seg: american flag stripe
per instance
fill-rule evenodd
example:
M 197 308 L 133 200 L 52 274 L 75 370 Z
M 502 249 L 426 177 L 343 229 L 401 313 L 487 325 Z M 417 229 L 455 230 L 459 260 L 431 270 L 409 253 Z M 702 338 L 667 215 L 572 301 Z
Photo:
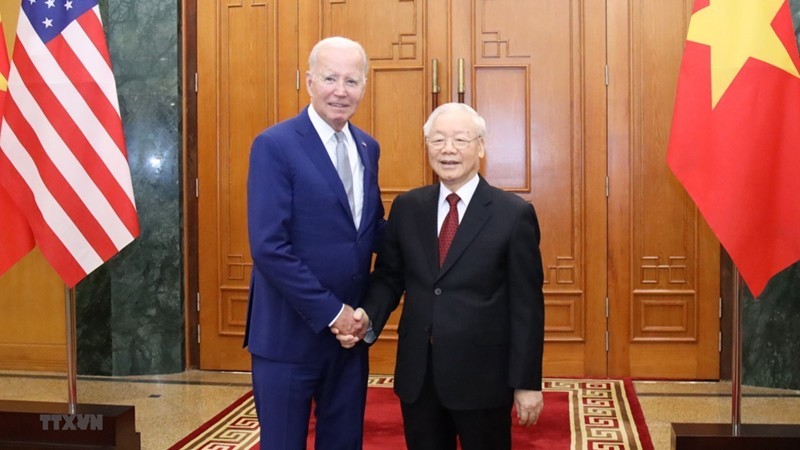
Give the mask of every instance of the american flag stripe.
M 86 105 L 91 108 L 94 115 L 104 128 L 106 133 L 115 141 L 115 145 L 120 149 L 125 145 L 121 133 L 113 133 L 117 123 L 116 118 L 119 114 L 117 108 L 108 101 L 106 94 L 97 84 L 92 82 L 92 77 L 83 65 L 80 57 L 73 52 L 73 48 L 67 45 L 66 41 L 60 38 L 56 38 L 47 45 L 50 49 L 58 48 L 59 56 L 60 67 L 64 72 L 65 78 L 70 80 L 75 89 L 75 93 L 81 96 Z
M 2 164 L 5 159 L 3 154 L 0 150 L 0 276 L 13 266 L 35 246 L 35 242 L 32 231 L 28 222 L 11 195 L 4 187 L 3 181 L 8 178 L 5 168 L 9 164 Z M 10 69 L 10 63 L 7 52 L 6 42 L 4 36 L 2 20 L 0 18 L 0 117 L 4 109 L 7 86 L 7 79 Z
M 64 280 L 79 280 L 87 273 L 71 255 L 61 241 L 45 223 L 41 211 L 35 208 L 28 208 L 25 212 L 30 228 L 36 227 L 35 236 L 36 240 L 42 249 L 57 249 L 58 253 L 67 256 L 51 262 L 54 269 Z M 19 174 L 14 171 L 10 171 L 2 180 L 10 185 L 22 187 L 14 190 L 13 197 L 17 204 L 33 205 L 35 202 L 32 193 L 27 187 Z M 0 151 L 0 165 L 11 165 L 4 153 Z
M 95 81 L 107 80 L 103 83 L 99 83 L 99 87 L 103 90 L 110 103 L 118 110 L 118 103 L 111 64 L 107 49 L 96 47 L 95 42 L 104 40 L 104 32 L 99 17 L 95 14 L 85 14 L 74 23 L 66 28 L 61 36 L 77 54 L 80 54 L 80 58 Z M 96 9 L 91 11 L 96 12 Z
M 118 250 L 94 215 L 65 178 L 63 168 L 58 167 L 46 152 L 40 143 L 33 129 L 24 119 L 17 108 L 17 103 L 9 102 L 6 108 L 5 119 L 14 137 L 0 143 L 7 151 L 14 161 L 35 162 L 37 171 L 34 175 L 39 178 L 34 183 L 22 174 L 28 186 L 35 186 L 40 179 L 47 189 L 47 200 L 51 197 L 55 200 L 69 217 L 74 218 L 74 224 L 99 255 L 107 258 L 113 256 Z M 24 148 L 16 146 L 15 139 L 26 143 Z M 47 206 L 36 201 L 40 209 Z M 15 164 L 21 174 L 23 173 Z
M 140 233 L 120 116 L 115 83 L 96 0 L 75 0 L 56 7 L 50 2 L 26 0 L 22 3 L 9 79 L 7 103 L 0 133 L 0 169 L 5 174 L 2 183 L 24 214 L 44 255 L 70 288 L 132 241 Z
M 6 154 L 22 179 L 23 183 L 20 188 L 25 190 L 25 185 L 29 186 L 33 196 L 33 200 L 38 207 L 31 209 L 37 211 L 40 215 L 44 224 L 53 231 L 57 238 L 74 258 L 83 270 L 87 271 L 98 267 L 103 261 L 97 253 L 84 251 L 88 248 L 92 248 L 70 217 L 56 200 L 41 177 L 35 162 L 27 152 L 22 151 L 8 152 Z M 4 121 L 3 131 L 0 135 L 0 144 L 4 149 L 13 148 L 24 148 L 13 131 Z
M 118 124 L 119 109 L 116 96 L 115 86 L 111 84 L 99 84 L 92 81 L 99 79 L 108 79 L 113 80 L 113 74 L 108 63 L 94 45 L 85 31 L 76 22 L 65 29 L 62 35 L 53 39 L 47 46 L 52 49 L 58 47 L 60 66 L 89 106 L 119 148 L 124 148 L 124 139 Z
M 93 149 L 91 143 L 85 140 L 85 134 L 71 119 L 68 112 L 40 77 L 40 73 L 31 65 L 25 51 L 20 48 L 20 52 L 15 58 L 15 68 L 20 70 L 20 76 L 31 84 L 31 92 L 24 84 L 14 90 L 12 96 L 28 122 L 37 123 L 38 133 L 44 147 L 48 149 L 48 155 L 65 173 L 74 175 L 69 179 L 69 186 L 82 186 L 86 193 L 86 200 L 88 205 L 96 205 L 98 209 L 95 214 L 113 221 L 103 228 L 117 228 L 121 222 L 115 222 L 121 217 L 135 218 L 135 209 L 127 194 L 107 168 L 105 163 Z M 114 242 L 129 242 L 133 230 L 128 229 L 128 233 L 120 235 Z M 85 171 L 83 167 L 95 167 L 91 175 Z M 119 210 L 114 212 L 111 204 L 116 204 Z M 112 198 L 102 198 L 104 193 Z M 84 177 L 92 177 L 91 183 Z
M 67 112 L 72 117 L 61 119 L 74 121 L 89 140 L 89 144 L 95 149 L 105 149 L 99 153 L 105 164 L 111 171 L 116 180 L 130 179 L 128 164 L 123 151 L 110 151 L 113 147 L 120 148 L 108 132 L 104 132 L 104 128 L 95 114 L 77 90 L 74 83 L 82 81 L 69 79 L 59 63 L 39 39 L 26 17 L 21 14 L 18 32 L 19 42 L 25 51 L 19 56 L 26 59 L 29 54 L 36 68 L 29 71 L 20 69 L 21 80 L 27 80 L 32 76 L 41 76 L 45 84 L 38 86 L 43 89 L 48 89 L 52 86 L 58 86 L 58 101 L 63 104 Z M 132 188 L 129 183 L 124 188 L 131 202 L 133 202 Z M 108 71 L 105 77 L 113 77 L 112 73 Z M 15 49 L 14 64 L 18 63 Z M 116 117 L 120 114 L 115 112 Z
M 52 230 L 44 226 L 40 226 L 45 223 L 41 213 L 37 208 L 29 208 L 24 211 L 27 218 L 35 218 L 24 222 L 29 225 L 28 230 L 31 250 L 37 241 L 42 249 L 48 248 L 58 248 L 61 254 L 69 255 L 63 243 L 53 234 Z M 56 269 L 59 275 L 65 280 L 80 280 L 87 272 L 71 257 L 64 258 Z M 18 189 L 13 192 L 14 207 L 18 204 L 31 205 L 35 204 L 31 191 L 27 189 Z M 25 186 L 25 182 L 20 178 L 19 174 L 12 170 L 4 174 L 3 181 L 15 186 Z M 11 165 L 3 152 L 0 152 L 0 165 Z M 36 232 L 30 229 L 36 226 Z M 23 234 L 20 238 L 25 238 L 27 234 Z
M 24 122 L 36 124 L 36 131 L 24 136 L 26 145 L 15 150 L 20 152 L 42 150 L 40 165 L 45 165 L 48 159 L 58 168 L 58 172 L 62 174 L 67 184 L 60 185 L 54 180 L 53 189 L 73 189 L 90 210 L 92 214 L 115 244 L 119 250 L 134 238 L 116 213 L 109 202 L 85 168 L 72 151 L 68 142 L 79 148 L 82 135 L 74 126 L 53 94 L 42 85 L 38 85 L 38 99 L 34 97 L 23 83 L 18 86 L 13 86 L 6 114 L 9 123 L 14 130 L 16 122 L 12 120 L 15 109 L 11 107 L 17 105 Z M 25 57 L 15 55 L 14 63 L 10 78 L 14 80 L 17 63 L 21 63 L 20 68 L 25 68 Z M 32 71 L 20 76 L 28 80 L 35 80 L 35 72 Z M 15 151 L 12 146 L 7 151 Z
M 111 72 L 111 61 L 107 46 L 98 46 L 96 43 L 105 42 L 105 35 L 99 14 L 99 8 L 94 8 L 91 10 L 93 14 L 85 14 L 79 17 L 76 21 L 79 23 L 89 39 L 87 46 L 91 45 L 105 61 L 105 67 Z M 115 85 L 114 90 L 109 97 L 114 104 L 117 105 L 117 99 L 115 93 Z M 108 80 L 108 78 L 102 76 L 96 79 Z

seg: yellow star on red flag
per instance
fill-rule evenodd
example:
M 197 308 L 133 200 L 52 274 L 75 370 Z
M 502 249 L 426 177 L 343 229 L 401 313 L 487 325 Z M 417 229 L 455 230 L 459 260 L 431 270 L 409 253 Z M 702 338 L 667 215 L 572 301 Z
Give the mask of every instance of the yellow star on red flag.
M 698 11 L 692 16 L 688 32 L 687 40 L 707 45 L 711 47 L 712 108 L 716 106 L 746 62 L 751 58 L 759 60 L 783 70 L 796 77 L 800 78 L 798 70 L 771 24 L 786 0 L 711 0 L 709 6 Z
M 773 276 L 800 260 L 800 203 L 797 199 L 800 185 L 797 169 L 800 165 L 800 153 L 796 150 L 800 137 L 800 77 L 798 73 L 800 62 L 788 0 L 696 0 L 682 59 L 667 158 L 668 164 L 728 253 L 753 295 L 759 297 Z

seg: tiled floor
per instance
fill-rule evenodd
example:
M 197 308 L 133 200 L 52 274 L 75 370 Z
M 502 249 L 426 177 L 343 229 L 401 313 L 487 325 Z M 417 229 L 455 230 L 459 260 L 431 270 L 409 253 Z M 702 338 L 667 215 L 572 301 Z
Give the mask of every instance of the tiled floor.
M 250 374 L 244 373 L 189 371 L 179 374 L 152 376 L 120 377 L 92 377 L 80 376 L 77 383 L 77 399 L 79 403 L 130 405 L 135 407 L 136 427 L 141 436 L 142 450 L 164 450 L 201 425 L 225 407 L 251 389 Z M 0 400 L 12 400 L 58 402 L 66 402 L 68 398 L 68 386 L 64 375 L 28 374 L 17 372 L 0 372 Z
M 164 450 L 210 418 L 250 389 L 250 375 L 246 373 L 230 373 L 190 371 L 172 375 L 129 377 L 78 377 L 78 402 L 83 403 L 96 403 L 134 405 L 136 410 L 136 425 L 142 439 L 142 450 Z M 671 422 L 685 422 L 731 423 L 731 383 L 702 382 L 698 383 L 636 381 L 634 383 L 656 450 L 669 450 L 670 444 Z M 741 406 L 742 423 L 777 423 L 800 424 L 800 391 L 793 391 L 745 387 Z M 35 374 L 16 372 L 0 372 L 0 400 L 21 400 L 63 402 L 67 399 L 67 384 L 63 375 Z
M 652 438 L 655 450 L 670 450 L 671 423 L 731 423 L 732 415 L 731 382 L 669 382 L 635 381 L 634 385 Z M 800 424 L 800 391 L 760 388 L 743 386 L 740 407 L 741 424 L 757 423 L 774 424 Z

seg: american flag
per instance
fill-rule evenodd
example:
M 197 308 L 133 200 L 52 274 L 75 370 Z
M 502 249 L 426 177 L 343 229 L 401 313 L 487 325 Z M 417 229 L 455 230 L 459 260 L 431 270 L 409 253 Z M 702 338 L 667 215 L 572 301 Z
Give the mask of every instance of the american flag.
M 33 236 L 27 221 L 4 188 L 0 184 L 0 276 L 4 273 L 31 250 L 35 244 Z M 0 116 L 1 118 L 7 90 L 7 82 L 10 68 L 2 18 L 0 18 Z M 4 174 L 0 170 L 0 179 L 4 178 Z
M 0 181 L 25 215 L 42 253 L 70 288 L 88 274 L 116 254 L 140 233 L 117 98 L 116 87 L 99 12 L 98 0 L 22 0 L 8 83 L 8 92 L 0 135 Z

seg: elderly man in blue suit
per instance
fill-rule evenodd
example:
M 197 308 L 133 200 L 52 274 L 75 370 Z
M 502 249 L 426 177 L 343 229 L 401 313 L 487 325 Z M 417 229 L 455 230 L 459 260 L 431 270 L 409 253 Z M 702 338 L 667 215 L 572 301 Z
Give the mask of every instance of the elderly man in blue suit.
M 248 180 L 248 228 L 253 264 L 245 345 L 251 353 L 254 394 L 261 431 L 261 449 L 305 449 L 312 404 L 316 421 L 316 450 L 353 450 L 361 448 L 368 367 L 367 347 L 347 351 L 340 346 L 330 328 L 358 334 L 363 323 L 353 319 L 354 309 L 360 305 L 365 292 L 372 255 L 384 224 L 384 213 L 378 184 L 379 145 L 371 136 L 349 123 L 365 91 L 368 61 L 362 45 L 345 38 L 332 36 L 317 43 L 310 55 L 306 83 L 312 103 L 297 116 L 260 132 L 252 144 Z

